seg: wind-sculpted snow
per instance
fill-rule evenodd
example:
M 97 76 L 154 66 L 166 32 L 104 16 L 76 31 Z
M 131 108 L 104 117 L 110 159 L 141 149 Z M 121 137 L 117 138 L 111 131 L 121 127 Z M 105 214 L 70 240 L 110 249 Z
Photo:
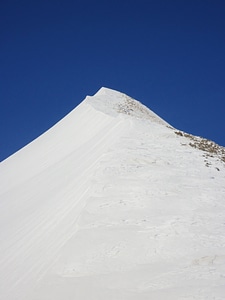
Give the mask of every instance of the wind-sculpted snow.
M 94 97 L 87 97 L 85 101 L 98 110 L 113 116 L 117 116 L 119 114 L 130 115 L 128 116 L 144 119 L 149 119 L 150 121 L 165 125 L 170 125 L 167 123 L 154 113 L 145 106 L 138 101 L 124 94 L 105 88 L 101 88 L 98 92 Z
M 224 230 L 225 168 L 223 162 L 213 157 L 207 157 L 210 165 L 206 167 L 204 151 L 189 146 L 184 135 L 174 134 L 175 130 L 140 103 L 120 93 L 103 88 L 94 97 L 88 97 L 72 112 L 42 136 L 1 164 L 0 169 L 1 184 L 0 193 L 0 237 L 1 241 L 0 256 L 0 299 L 5 300 L 75 300 L 137 300 L 224 299 L 225 291 L 225 239 Z

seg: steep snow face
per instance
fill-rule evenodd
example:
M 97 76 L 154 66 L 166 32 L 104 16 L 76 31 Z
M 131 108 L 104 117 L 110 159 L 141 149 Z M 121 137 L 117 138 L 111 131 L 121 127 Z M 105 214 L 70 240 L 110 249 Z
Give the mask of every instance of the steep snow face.
M 199 139 L 173 129 L 155 114 L 138 102 L 121 93 L 103 88 L 95 96 L 86 98 L 80 105 L 61 121 L 39 138 L 0 164 L 0 283 L 0 298 L 4 300 L 56 300 L 73 299 L 86 300 L 107 299 L 111 300 L 188 299 L 224 299 L 225 291 L 225 240 L 224 229 L 225 169 L 223 159 L 224 148 L 220 147 L 218 152 L 210 152 L 210 148 L 193 147 L 192 143 L 201 144 Z

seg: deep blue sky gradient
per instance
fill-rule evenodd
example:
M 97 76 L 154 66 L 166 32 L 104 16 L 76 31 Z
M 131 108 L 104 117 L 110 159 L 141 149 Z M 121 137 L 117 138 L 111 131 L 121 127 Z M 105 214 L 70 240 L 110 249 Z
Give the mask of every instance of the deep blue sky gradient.
M 0 5 L 0 162 L 4 159 L 31 141 L 49 128 L 67 114 L 84 99 L 86 95 L 93 95 L 102 85 L 125 93 L 142 102 L 176 128 L 205 137 L 225 146 L 225 0 L 196 0 L 182 1 L 178 0 L 132 1 L 119 0 L 109 1 L 71 1 L 47 0 L 31 1 L 1 0 Z

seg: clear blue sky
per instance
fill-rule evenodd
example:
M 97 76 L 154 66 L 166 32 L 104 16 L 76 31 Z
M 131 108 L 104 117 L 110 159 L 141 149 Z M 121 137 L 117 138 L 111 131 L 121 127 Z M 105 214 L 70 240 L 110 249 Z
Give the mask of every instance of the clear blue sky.
M 102 85 L 125 93 L 142 102 L 176 128 L 205 137 L 225 146 L 225 0 L 213 0 L 154 0 L 121 1 L 49 0 L 30 1 L 2 0 L 0 4 L 0 161 L 16 151 L 48 129 L 69 112 L 88 95 L 93 95 Z

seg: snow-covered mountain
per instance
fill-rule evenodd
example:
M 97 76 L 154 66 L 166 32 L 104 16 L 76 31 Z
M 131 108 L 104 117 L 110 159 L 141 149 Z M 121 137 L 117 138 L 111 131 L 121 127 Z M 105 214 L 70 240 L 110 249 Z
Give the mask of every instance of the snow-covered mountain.
M 7 300 L 158 300 L 225 299 L 225 149 L 207 140 L 187 134 L 175 129 L 139 102 L 123 94 L 103 87 L 96 95 L 87 98 L 68 115 L 44 134 L 0 164 L 0 300 Z

